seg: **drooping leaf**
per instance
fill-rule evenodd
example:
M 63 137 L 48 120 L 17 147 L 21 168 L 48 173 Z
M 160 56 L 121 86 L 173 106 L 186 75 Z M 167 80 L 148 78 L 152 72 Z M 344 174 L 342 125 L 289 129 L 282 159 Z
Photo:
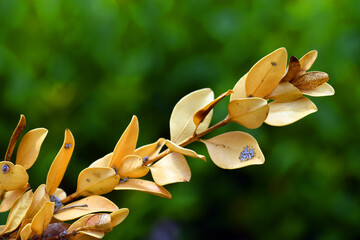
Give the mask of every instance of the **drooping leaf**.
M 196 152 L 190 149 L 187 149 L 180 146 L 168 140 L 166 140 L 165 144 L 172 152 L 176 152 L 184 155 L 187 156 L 194 158 L 198 158 L 203 160 L 206 161 L 206 160 L 205 156 L 197 154 Z
M 51 220 L 54 212 L 54 208 L 55 204 L 54 202 L 46 201 L 39 211 L 34 217 L 31 224 L 31 231 L 39 235 L 43 233 L 50 223 Z
M 230 102 L 241 98 L 245 98 L 247 97 L 245 85 L 246 79 L 248 75 L 248 73 L 245 74 L 245 75 L 240 78 L 240 79 L 236 84 L 233 89 L 233 92 L 230 97 Z
M 293 101 L 301 97 L 302 97 L 302 92 L 292 84 L 288 82 L 283 82 L 278 85 L 270 95 L 266 96 L 266 98 L 267 98 L 279 101 L 280 102 L 284 102 Z
M 93 162 L 89 167 L 89 168 L 96 167 L 108 167 L 110 163 L 110 161 L 112 157 L 113 153 L 110 153 L 101 158 Z
M 125 181 L 118 184 L 114 189 L 117 190 L 132 190 L 144 192 L 156 195 L 162 197 L 166 198 L 171 199 L 171 194 L 163 187 L 151 181 L 140 179 L 129 179 Z
M 143 161 L 141 157 L 134 155 L 129 155 L 125 157 L 124 158 L 120 166 L 119 167 L 118 172 L 117 174 L 122 178 L 137 178 L 145 176 L 148 172 L 149 170 L 147 167 L 143 166 Z
M 306 116 L 317 111 L 316 107 L 308 98 L 303 97 L 291 102 L 282 102 L 274 101 L 269 104 L 270 109 L 268 117 L 265 121 L 268 125 L 277 126 L 284 126 L 292 123 L 297 121 Z
M 287 59 L 287 53 L 285 48 L 280 48 L 269 54 L 260 60 L 252 67 L 248 73 L 245 81 L 246 95 L 249 96 L 259 97 L 263 97 L 271 93 L 279 83 L 284 74 L 286 69 Z
M 299 60 L 301 68 L 298 74 L 298 76 L 302 75 L 311 68 L 311 67 L 315 61 L 317 57 L 318 53 L 316 50 L 311 50 L 313 51 L 310 51 L 306 54 Z
M 330 96 L 335 94 L 335 90 L 334 89 L 330 84 L 326 83 L 323 84 L 313 89 L 307 90 L 302 90 L 302 92 L 303 94 L 315 97 L 326 96 Z
M 165 139 L 164 138 L 160 138 L 155 142 L 141 147 L 135 150 L 134 156 L 135 155 L 140 156 L 143 160 L 147 158 L 148 159 L 155 157 L 157 155 L 158 155 L 165 143 Z
M 125 208 L 121 208 L 123 209 L 120 209 L 111 213 L 110 215 L 111 217 L 111 221 L 112 227 L 114 227 L 118 225 L 122 222 L 123 222 L 126 217 L 127 217 L 129 213 L 129 209 Z
M 2 161 L 1 163 L 0 161 L 0 189 L 7 191 L 9 191 L 26 188 L 28 183 L 29 177 L 25 169 L 20 165 L 15 165 L 11 162 L 6 161 Z
M 212 90 L 208 88 L 195 91 L 183 97 L 175 106 L 172 112 L 170 119 L 170 132 L 171 140 L 175 143 L 179 143 L 184 140 L 193 135 L 196 127 L 193 121 L 193 117 L 196 112 L 214 100 L 214 94 Z M 212 113 L 211 111 L 198 127 L 197 132 L 201 132 L 207 129 L 210 123 L 212 117 Z
M 244 126 L 248 128 L 253 129 L 260 127 L 265 120 L 269 111 L 269 108 L 266 100 L 261 98 L 254 97 L 252 98 L 245 98 L 232 101 L 228 105 L 229 116 L 231 120 Z
M 47 176 L 46 185 L 46 192 L 50 195 L 52 195 L 58 187 L 65 173 L 67 167 L 72 155 L 75 145 L 75 141 L 73 136 L 69 129 L 67 129 L 66 128 L 64 141 L 60 150 L 54 160 L 51 166 Z
M 25 217 L 33 199 L 33 194 L 31 190 L 29 190 L 29 191 L 22 195 L 22 197 L 16 201 L 13 207 L 12 207 L 8 216 L 6 224 L 1 234 L 1 235 L 7 233 L 14 231 L 21 223 Z
M 115 148 L 112 157 L 110 161 L 109 167 L 119 169 L 121 164 L 122 159 L 126 156 L 134 154 L 138 137 L 139 131 L 139 126 L 137 117 L 134 115 L 130 123 L 122 135 Z
M 209 103 L 205 106 L 196 112 L 193 116 L 193 121 L 196 127 L 196 130 L 199 125 L 206 117 L 215 106 L 218 102 L 219 102 L 225 97 L 233 93 L 233 90 L 228 90 L 228 91 L 222 94 L 214 100 Z
M 21 114 L 20 117 L 19 121 L 12 135 L 6 152 L 4 161 L 10 161 L 11 159 L 12 154 L 17 141 L 21 133 L 25 127 L 26 125 L 26 121 L 25 116 Z
M 151 173 L 153 178 L 156 183 L 163 186 L 167 184 L 179 182 L 189 182 L 191 177 L 191 172 L 185 157 L 181 154 L 173 152 L 158 161 L 150 167 Z
M 9 210 L 13 205 L 22 195 L 27 189 L 28 191 L 28 187 L 24 188 L 22 188 L 11 191 L 7 191 L 5 194 L 3 199 L 0 205 L 0 212 L 5 212 Z
M 71 203 L 66 205 L 53 215 L 55 216 L 53 217 L 60 221 L 65 221 L 72 220 L 90 213 L 99 212 L 112 212 L 118 210 L 118 207 L 111 201 L 104 197 L 96 195 L 92 195 L 92 196 L 87 197 Z
M 248 166 L 253 165 L 263 164 L 265 160 L 260 148 L 255 138 L 248 134 L 244 132 L 235 131 L 222 134 L 207 140 L 202 140 L 205 144 L 208 150 L 211 159 L 218 167 L 226 169 L 235 169 Z
M 112 191 L 119 181 L 120 176 L 116 175 L 115 170 L 111 168 L 107 167 L 95 167 L 91 168 L 86 168 L 82 171 L 80 173 L 78 177 L 77 189 L 75 195 L 79 196 L 102 195 Z
M 22 165 L 25 169 L 25 170 L 30 168 L 33 165 L 37 158 L 40 151 L 41 146 L 48 132 L 49 131 L 43 128 L 37 128 L 39 129 L 34 129 L 25 134 L 20 143 L 17 151 L 16 160 L 16 164 L 18 165 Z

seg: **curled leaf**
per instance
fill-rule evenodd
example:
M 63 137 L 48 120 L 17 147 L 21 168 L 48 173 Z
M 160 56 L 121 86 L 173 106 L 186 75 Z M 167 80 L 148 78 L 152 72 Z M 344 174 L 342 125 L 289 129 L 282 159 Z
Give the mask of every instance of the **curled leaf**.
M 255 138 L 248 134 L 243 132 L 234 131 L 222 134 L 207 140 L 202 140 L 205 144 L 208 150 L 211 159 L 218 167 L 226 169 L 235 169 L 252 165 L 263 164 L 265 160 L 260 148 Z
M 25 240 L 30 239 L 30 235 L 32 234 L 31 225 L 31 223 L 29 223 L 25 225 L 22 229 L 20 233 L 20 236 L 21 240 Z
M 155 157 L 157 155 L 158 155 L 165 143 L 165 139 L 164 138 L 160 138 L 155 142 L 141 147 L 135 150 L 134 156 L 135 155 L 140 156 L 143 160 L 147 158 L 148 159 Z
M 1 162 L 0 163 L 0 189 L 2 190 L 9 191 L 26 188 L 28 183 L 29 177 L 25 169 L 20 165 L 15 165 L 11 162 L 5 161 Z
M 89 167 L 89 168 L 96 167 L 108 167 L 110 163 L 110 161 L 112 157 L 113 153 L 110 153 L 101 158 L 93 162 Z
M 122 222 L 123 222 L 126 217 L 127 217 L 129 213 L 129 209 L 125 208 L 121 208 L 123 209 L 120 209 L 111 213 L 110 215 L 111 217 L 111 221 L 112 227 L 114 227 L 118 225 Z
M 173 152 L 158 161 L 150 167 L 151 173 L 154 180 L 157 184 L 162 185 L 179 182 L 189 182 L 191 177 L 191 172 L 185 157 L 181 154 Z
M 113 189 L 118 190 L 131 190 L 140 191 L 156 195 L 162 197 L 166 198 L 171 199 L 171 194 L 163 187 L 151 181 L 140 179 L 127 179 L 129 180 L 120 183 Z
M 31 224 L 31 231 L 37 234 L 42 234 L 48 226 L 49 225 L 52 218 L 54 212 L 54 208 L 55 204 L 56 203 L 48 201 L 44 203 L 44 204 L 37 214 L 34 217 Z
M 193 121 L 193 117 L 196 112 L 201 109 L 209 103 L 213 101 L 214 97 L 214 94 L 212 90 L 208 88 L 195 91 L 183 97 L 175 106 L 172 112 L 170 119 L 170 132 L 171 140 L 175 143 L 179 143 L 189 137 L 192 136 L 196 128 L 196 126 Z M 210 123 L 212 116 L 211 111 L 198 127 L 197 129 L 198 133 L 207 129 Z
M 121 164 L 119 167 L 118 172 L 117 174 L 122 178 L 137 178 L 145 176 L 148 172 L 149 170 L 147 167 L 143 166 L 143 161 L 141 157 L 134 155 L 128 155 L 123 159 Z
M 180 146 L 168 140 L 166 140 L 165 144 L 172 152 L 176 152 L 184 155 L 187 156 L 194 158 L 198 158 L 203 160 L 206 161 L 206 160 L 205 156 L 197 154 L 196 152 L 190 149 L 187 149 Z
M 317 97 L 324 96 L 330 96 L 335 94 L 335 90 L 334 89 L 330 84 L 326 83 L 323 84 L 313 89 L 306 90 L 302 90 L 302 93 L 306 95 Z
M 306 116 L 317 111 L 316 106 L 308 98 L 303 97 L 291 102 L 280 102 L 276 101 L 269 103 L 270 110 L 267 118 L 265 121 L 268 125 L 277 126 L 284 126 L 292 123 L 297 121 Z
M 17 165 L 22 165 L 25 169 L 25 170 L 30 168 L 33 165 L 37 158 L 40 151 L 41 146 L 48 132 L 49 131 L 43 128 L 37 128 L 39 129 L 34 129 L 25 134 L 20 143 L 17 151 L 16 162 Z
M 111 218 L 110 214 L 99 213 L 92 216 L 87 220 L 86 225 L 85 225 L 88 230 L 104 232 L 109 232 L 111 231 L 113 227 L 111 222 Z
M 10 161 L 11 159 L 12 154 L 17 141 L 21 133 L 25 127 L 26 125 L 26 121 L 25 116 L 21 114 L 20 117 L 19 121 L 12 135 L 6 152 L 4 161 Z
M 60 184 L 72 155 L 75 145 L 75 141 L 73 136 L 69 129 L 66 129 L 65 134 L 65 136 L 63 144 L 60 150 L 54 160 L 51 166 L 47 176 L 46 185 L 46 192 L 50 195 L 52 195 L 56 190 Z
M 240 124 L 248 128 L 252 129 L 260 127 L 265 120 L 269 111 L 269 108 L 266 100 L 261 98 L 254 97 L 252 98 L 245 98 L 232 101 L 228 105 L 229 116 L 231 120 Z
M 298 76 L 302 75 L 311 68 L 311 67 L 315 61 L 318 55 L 318 52 L 315 50 L 311 50 L 313 51 L 310 51 L 306 54 L 299 60 L 301 67 L 300 72 L 299 70 Z
M 233 89 L 233 92 L 230 97 L 230 102 L 241 98 L 245 98 L 247 97 L 245 85 L 246 79 L 248 75 L 248 73 L 246 74 L 240 78 L 240 79 L 236 84 Z

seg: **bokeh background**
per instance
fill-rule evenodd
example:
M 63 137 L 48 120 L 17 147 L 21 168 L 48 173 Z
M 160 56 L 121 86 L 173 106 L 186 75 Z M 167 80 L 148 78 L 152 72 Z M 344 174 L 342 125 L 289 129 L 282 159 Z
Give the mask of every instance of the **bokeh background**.
M 320 55 L 311 69 L 327 72 L 336 91 L 333 97 L 311 98 L 320 110 L 292 125 L 280 128 L 263 125 L 260 129 L 248 131 L 235 123 L 218 130 L 215 134 L 233 130 L 244 130 L 256 137 L 266 157 L 266 164 L 231 171 L 219 169 L 209 160 L 205 163 L 197 159 L 188 159 L 193 173 L 191 183 L 180 183 L 167 186 L 174 199 L 168 200 L 138 192 L 120 191 L 106 195 L 121 207 L 128 207 L 131 213 L 124 222 L 104 238 L 109 239 L 327 239 L 360 239 L 360 149 L 359 145 L 360 101 L 360 0 L 299 0 L 209 1 L 142 0 L 136 1 L 42 0 L 32 1 L 0 0 L 0 154 L 5 154 L 8 142 L 21 113 L 27 117 L 27 130 L 44 126 L 49 132 L 37 162 L 29 171 L 31 187 L 35 188 L 46 180 L 46 173 L 62 143 L 65 128 L 70 128 L 76 138 L 76 148 L 61 187 L 74 192 L 78 173 L 93 161 L 111 152 L 134 113 L 139 117 L 140 127 L 139 146 L 155 141 L 159 137 L 169 137 L 169 119 L 173 107 L 180 98 L 194 90 L 209 87 L 218 95 L 234 86 L 236 82 L 256 61 L 279 47 L 286 47 L 290 55 L 300 57 L 310 50 L 317 49 Z M 214 123 L 226 116 L 226 102 L 215 108 Z M 204 146 L 195 144 L 191 147 L 205 154 Z M 5 215 L 1 214 L 1 224 L 5 223 Z

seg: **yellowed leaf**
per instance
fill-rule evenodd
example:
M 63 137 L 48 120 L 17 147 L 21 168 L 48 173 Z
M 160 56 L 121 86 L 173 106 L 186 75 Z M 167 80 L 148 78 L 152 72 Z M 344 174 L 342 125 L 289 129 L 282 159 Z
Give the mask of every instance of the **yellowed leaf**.
M 195 91 L 183 97 L 175 106 L 172 112 L 170 119 L 170 132 L 171 140 L 175 143 L 179 143 L 184 140 L 193 135 L 196 127 L 193 121 L 193 117 L 196 112 L 214 100 L 214 94 L 212 90 L 208 88 Z M 204 120 L 198 127 L 197 132 L 201 132 L 207 129 L 210 123 L 212 116 L 212 112 L 210 112 Z
M 118 210 L 118 207 L 112 202 L 106 198 L 101 196 L 95 195 L 94 195 L 78 200 L 66 205 L 53 215 L 55 216 L 53 217 L 60 221 L 65 221 L 72 220 L 90 213 L 99 212 L 112 212 Z
M 30 168 L 33 165 L 37 158 L 40 151 L 41 146 L 48 132 L 49 131 L 43 128 L 37 128 L 39 129 L 34 129 L 28 132 L 22 139 L 20 143 L 17 151 L 16 162 L 17 165 L 22 165 L 25 169 L 25 170 Z
M 94 167 L 109 167 L 110 161 L 112 157 L 113 153 L 110 153 L 101 158 L 93 162 L 89 167 L 89 168 Z
M 260 148 L 255 138 L 248 134 L 244 132 L 235 131 L 222 134 L 207 140 L 202 140 L 205 144 L 208 150 L 211 159 L 218 167 L 226 169 L 235 169 L 248 166 L 253 165 L 263 164 L 265 160 Z
M 134 155 L 129 155 L 125 157 L 124 157 L 120 166 L 119 167 L 118 172 L 117 174 L 122 178 L 137 178 L 145 176 L 148 172 L 150 170 L 146 167 L 142 165 L 143 161 L 141 157 Z
M 326 96 L 330 96 L 335 94 L 335 90 L 334 89 L 330 84 L 326 83 L 323 84 L 313 89 L 307 90 L 302 90 L 302 92 L 303 94 L 315 97 Z
M 61 200 L 67 197 L 67 195 L 65 191 L 59 188 L 57 188 L 53 194 L 54 196 Z
M 261 98 L 254 97 L 252 98 L 245 98 L 232 101 L 228 105 L 229 116 L 231 120 L 244 126 L 248 128 L 253 129 L 260 127 L 265 120 L 269 111 L 269 108 L 266 100 Z
M 203 123 L 203 121 L 209 113 L 215 106 L 218 102 L 219 102 L 225 97 L 233 93 L 233 90 L 228 90 L 228 91 L 222 94 L 214 100 L 209 103 L 205 106 L 196 112 L 193 116 L 193 121 L 197 130 L 197 128 L 202 121 Z
M 26 125 L 26 121 L 25 116 L 21 114 L 20 117 L 19 121 L 12 135 L 6 152 L 4 161 L 10 161 L 15 146 L 18 139 Z
M 121 162 L 125 156 L 134 154 L 138 137 L 139 131 L 139 126 L 137 117 L 134 115 L 130 123 L 122 135 L 116 146 L 114 150 L 113 155 L 110 161 L 109 167 L 115 168 L 118 169 L 120 168 Z
M 45 192 L 45 184 L 41 184 L 36 190 L 33 195 L 33 200 L 26 216 L 26 218 L 33 218 L 43 205 L 46 201 L 50 201 L 49 195 Z
M 77 229 L 82 228 L 87 225 L 86 224 L 88 220 L 88 219 L 95 215 L 96 214 L 90 214 L 86 215 L 78 219 L 78 220 L 71 224 L 71 226 L 67 229 L 67 233 L 68 231 L 69 233 L 74 230 Z
M 82 171 L 80 173 L 78 177 L 77 189 L 75 195 L 79 196 L 102 195 L 112 191 L 119 181 L 120 177 L 116 174 L 114 169 L 107 167 L 94 167 L 92 168 L 86 168 Z
M 40 235 L 41 234 L 42 234 L 50 223 L 51 220 L 54 212 L 54 208 L 55 204 L 54 202 L 46 201 L 39 211 L 34 217 L 31 224 L 31 228 L 32 232 L 33 232 Z
M 246 96 L 263 97 L 271 93 L 279 83 L 284 74 L 286 69 L 287 59 L 287 53 L 285 48 L 280 48 L 269 54 L 260 60 L 252 67 L 248 73 L 245 84 L 246 92 Z
M 189 182 L 191 177 L 191 172 L 185 157 L 181 154 L 173 152 L 158 161 L 150 167 L 151 172 L 154 180 L 157 184 L 162 185 L 179 182 Z
M 117 190 L 131 190 L 140 191 L 156 195 L 162 197 L 166 198 L 171 199 L 171 194 L 163 187 L 151 181 L 149 181 L 141 179 L 129 179 L 125 181 L 118 184 L 114 189 Z
M 26 190 L 28 190 L 28 187 L 24 188 L 22 188 L 11 191 L 7 191 L 5 194 L 3 199 L 0 205 L 0 212 L 7 212 L 5 211 L 11 210 L 10 209 L 16 201 L 17 200 L 19 199 Z
M 30 235 L 32 234 L 31 225 L 31 223 L 27 223 L 29 224 L 26 224 L 24 228 L 21 230 L 20 234 L 21 240 L 26 240 L 30 239 Z
M 60 150 L 54 160 L 51 166 L 47 176 L 46 185 L 46 192 L 50 195 L 52 195 L 58 187 L 65 173 L 67 167 L 72 155 L 75 145 L 75 141 L 73 136 L 69 129 L 66 129 L 65 134 L 65 136 L 63 144 Z
M 304 117 L 308 115 L 317 111 L 316 106 L 308 99 L 303 97 L 291 102 L 282 102 L 274 101 L 269 104 L 270 109 L 269 114 L 265 122 L 269 125 L 276 126 L 284 126 L 292 123 L 299 120 Z
M 101 231 L 85 230 L 87 231 L 81 231 L 80 233 L 85 235 L 80 235 L 80 239 L 83 240 L 85 240 L 90 239 L 88 240 L 95 239 L 102 239 L 104 237 L 105 233 Z M 86 237 L 86 238 L 83 237 L 87 236 Z
M 25 169 L 20 165 L 15 165 L 11 162 L 6 161 L 2 161 L 1 163 L 0 161 L 0 189 L 7 191 L 9 191 L 26 188 L 27 186 L 29 177 Z
M 141 147 L 135 150 L 134 156 L 135 155 L 140 156 L 145 162 L 147 158 L 148 159 L 155 157 L 157 155 L 158 155 L 165 143 L 165 139 L 164 138 L 160 138 L 155 142 Z
M 126 217 L 127 217 L 129 213 L 129 209 L 125 208 L 121 208 L 123 209 L 120 209 L 111 213 L 110 215 L 111 217 L 111 221 L 112 227 L 114 227 L 118 225 L 122 222 L 123 222 Z
M 313 51 L 310 51 L 302 57 L 299 61 L 300 61 L 300 65 L 301 67 L 299 72 L 297 76 L 302 75 L 311 68 L 311 67 L 315 61 L 318 55 L 318 52 L 315 50 L 311 50 Z
M 23 219 L 24 219 L 33 199 L 33 194 L 31 190 L 29 190 L 29 191 L 22 195 L 22 197 L 16 201 L 13 207 L 12 207 L 8 216 L 6 224 L 1 234 L 1 235 L 7 233 L 14 231 L 21 223 Z
M 170 150 L 170 151 L 179 153 L 184 155 L 187 156 L 194 158 L 198 158 L 203 160 L 206 161 L 206 160 L 205 156 L 197 154 L 196 152 L 190 149 L 187 149 L 180 146 L 168 140 L 166 140 L 165 144 Z
M 110 214 L 100 213 L 98 214 L 96 214 L 88 219 L 86 223 L 86 228 L 89 230 L 103 232 L 110 232 L 112 229 L 113 228 Z
M 245 74 L 245 75 L 240 78 L 240 79 L 236 84 L 233 89 L 234 92 L 231 94 L 230 98 L 230 102 L 241 98 L 245 98 L 247 97 L 245 85 L 246 79 L 248 75 L 248 73 Z
M 301 97 L 302 97 L 302 92 L 292 84 L 288 82 L 283 82 L 278 85 L 270 95 L 266 96 L 266 98 L 276 100 L 282 102 L 294 101 L 295 100 Z

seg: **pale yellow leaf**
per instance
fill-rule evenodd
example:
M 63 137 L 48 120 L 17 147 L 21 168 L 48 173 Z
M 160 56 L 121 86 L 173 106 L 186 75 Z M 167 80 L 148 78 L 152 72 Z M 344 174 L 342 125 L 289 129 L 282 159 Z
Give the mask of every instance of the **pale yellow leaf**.
M 74 230 L 77 229 L 82 228 L 87 225 L 86 224 L 89 218 L 90 218 L 96 214 L 89 214 L 87 215 L 86 215 L 80 218 L 73 223 L 71 225 L 67 230 L 68 233 L 69 231 L 69 233 Z
M 113 153 L 110 153 L 101 158 L 93 162 L 89 167 L 89 168 L 94 167 L 109 167 L 110 161 L 112 157 Z
M 279 83 L 283 76 L 286 70 L 287 60 L 287 53 L 285 48 L 280 48 L 269 54 L 257 62 L 250 70 L 247 75 L 246 82 L 245 81 L 246 96 L 263 97 L 271 93 Z
M 229 116 L 231 120 L 244 126 L 248 128 L 253 129 L 260 127 L 265 120 L 269 111 L 269 108 L 266 100 L 261 98 L 254 97 L 252 98 L 245 98 L 232 101 L 228 105 Z
M 92 168 L 86 168 L 82 171 L 80 173 L 78 177 L 77 188 L 75 195 L 79 196 L 102 195 L 112 191 L 119 181 L 120 177 L 116 174 L 114 169 L 107 167 L 94 167 Z
M 184 155 L 187 156 L 194 158 L 198 158 L 203 160 L 206 161 L 206 160 L 205 156 L 197 154 L 196 152 L 190 149 L 187 149 L 180 146 L 168 140 L 166 140 L 165 144 L 170 150 L 170 151 L 179 153 Z
M 323 84 L 313 89 L 307 90 L 302 90 L 302 92 L 303 94 L 315 97 L 326 96 L 330 96 L 335 94 L 335 90 L 334 89 L 330 84 L 326 83 Z
M 1 234 L 1 235 L 7 233 L 14 231 L 21 223 L 25 217 L 33 199 L 33 194 L 31 190 L 29 190 L 29 191 L 22 195 L 22 197 L 16 201 L 13 207 L 12 207 L 8 216 L 6 224 Z
M 67 196 L 66 192 L 63 190 L 59 188 L 57 188 L 53 194 L 54 196 L 61 200 L 65 199 Z
M 318 55 L 318 54 L 317 50 L 313 50 L 311 51 L 310 51 L 306 54 L 299 60 L 300 62 L 300 67 L 301 65 L 300 71 L 298 75 L 302 75 L 303 74 L 310 69 L 313 64 L 315 61 Z
M 164 138 L 160 138 L 155 142 L 141 147 L 135 150 L 134 156 L 135 155 L 139 156 L 144 160 L 149 159 L 154 157 L 157 155 L 158 155 L 165 143 L 165 139 Z
M 125 181 L 118 184 L 114 189 L 117 190 L 132 190 L 144 192 L 156 195 L 162 197 L 166 198 L 171 199 L 171 194 L 163 187 L 151 181 L 140 179 L 129 179 Z
M 118 208 L 113 202 L 112 202 L 106 198 L 101 196 L 96 195 L 92 195 L 92 196 L 87 197 L 71 203 L 66 205 L 53 215 L 55 216 L 53 217 L 60 221 L 65 221 L 72 220 L 90 213 L 99 212 L 112 212 L 119 209 Z M 85 206 L 80 206 L 82 205 L 87 205 Z
M 248 166 L 253 165 L 263 164 L 265 160 L 260 148 L 255 138 L 248 134 L 244 132 L 235 131 L 222 134 L 207 140 L 202 140 L 205 144 L 208 150 L 211 159 L 218 167 L 226 169 L 235 169 Z
M 54 212 L 54 208 L 55 204 L 54 202 L 46 201 L 42 207 L 39 211 L 34 217 L 31 224 L 31 228 L 32 232 L 33 232 L 40 235 L 41 234 L 42 234 L 50 223 L 51 220 Z
M 240 78 L 240 79 L 236 84 L 233 89 L 234 92 L 231 94 L 230 98 L 230 102 L 241 98 L 245 98 L 247 97 L 245 85 L 246 80 L 248 73 L 246 74 Z
M 67 167 L 72 155 L 75 145 L 75 141 L 73 136 L 69 129 L 66 129 L 65 134 L 65 136 L 63 144 L 60 150 L 54 160 L 51 166 L 47 176 L 46 185 L 46 192 L 50 195 L 52 195 L 58 187 L 65 173 Z
M 195 91 L 183 97 L 175 106 L 172 112 L 170 119 L 170 132 L 171 140 L 175 143 L 179 143 L 184 140 L 193 135 L 196 127 L 193 121 L 193 117 L 196 112 L 214 100 L 214 94 L 212 90 L 208 88 Z M 201 132 L 207 129 L 210 123 L 212 116 L 212 112 L 210 112 L 201 124 L 197 127 L 197 132 Z
M 5 212 L 9 210 L 13 205 L 21 196 L 28 188 L 27 186 L 26 188 L 22 188 L 11 191 L 7 191 L 4 196 L 2 201 L 0 205 L 0 212 Z
M 136 147 L 139 131 L 139 126 L 137 117 L 134 115 L 130 123 L 122 135 L 115 148 L 111 159 L 109 165 L 109 167 L 119 169 L 121 164 L 121 162 L 125 156 L 134 154 Z
M 41 146 L 48 132 L 49 131 L 43 128 L 37 128 L 39 129 L 34 129 L 25 134 L 20 143 L 17 151 L 16 160 L 16 164 L 18 165 L 22 165 L 25 169 L 25 170 L 30 168 L 33 165 L 37 158 L 39 154 Z
M 282 102 L 274 101 L 269 104 L 270 109 L 268 117 L 265 121 L 268 125 L 277 126 L 284 126 L 292 123 L 297 121 L 306 116 L 317 111 L 316 106 L 308 99 L 303 97 L 291 102 Z
M 189 182 L 191 177 L 191 172 L 185 157 L 181 154 L 173 152 L 158 161 L 150 167 L 151 172 L 154 180 L 157 184 L 162 185 L 179 182 Z
M 33 200 L 26 216 L 26 218 L 33 218 L 43 205 L 45 202 L 50 200 L 49 196 L 45 191 L 45 184 L 41 184 L 36 190 L 33 195 Z
M 295 100 L 301 97 L 302 97 L 302 92 L 292 84 L 288 82 L 283 82 L 278 85 L 270 95 L 266 96 L 266 98 L 276 100 L 282 102 L 294 101 Z
M 126 217 L 127 217 L 129 213 L 129 209 L 125 208 L 121 208 L 123 209 L 120 209 L 111 213 L 110 215 L 111 217 L 111 221 L 112 227 L 114 227 L 118 225 L 122 222 L 123 222 Z
M 27 223 L 29 224 L 26 224 L 24 228 L 21 230 L 20 234 L 21 240 L 26 240 L 30 239 L 30 235 L 32 234 L 31 225 L 31 223 Z
M 29 177 L 25 169 L 20 165 L 15 165 L 11 162 L 6 161 L 2 161 L 1 163 L 0 161 L 0 189 L 7 191 L 9 191 L 26 188 L 28 183 Z
M 86 230 L 84 231 L 80 231 L 80 234 L 85 234 L 81 236 L 80 237 L 79 239 L 84 240 L 98 239 L 102 239 L 104 237 L 105 233 L 101 231 Z M 86 235 L 86 239 L 85 237 Z
M 21 114 L 20 117 L 19 121 L 10 139 L 9 143 L 5 156 L 4 161 L 10 161 L 11 159 L 12 154 L 17 141 L 21 133 L 25 127 L 26 125 L 26 121 L 25 116 Z
M 141 157 L 134 155 L 129 155 L 125 157 L 124 157 L 119 167 L 117 174 L 122 178 L 137 178 L 145 176 L 148 172 L 149 170 L 147 167 L 143 166 L 143 161 Z

